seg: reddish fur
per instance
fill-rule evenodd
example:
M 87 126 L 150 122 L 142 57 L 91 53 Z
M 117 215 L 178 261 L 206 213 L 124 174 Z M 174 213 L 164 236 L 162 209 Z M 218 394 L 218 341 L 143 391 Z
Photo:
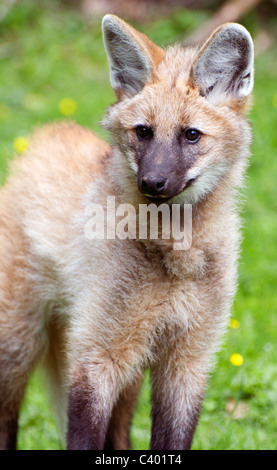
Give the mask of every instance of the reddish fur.
M 36 132 L 26 154 L 12 163 L 10 176 L 0 195 L 0 253 L 2 266 L 0 279 L 0 447 L 15 447 L 17 415 L 29 375 L 40 358 L 45 358 L 57 389 L 68 396 L 68 448 L 127 448 L 129 444 L 129 427 L 144 367 L 150 367 L 153 389 L 153 414 L 152 447 L 156 449 L 181 449 L 190 447 L 214 353 L 226 328 L 236 285 L 236 268 L 240 235 L 236 195 L 236 187 L 242 183 L 249 153 L 250 131 L 243 113 L 248 100 L 226 96 L 216 105 L 201 94 L 190 73 L 199 56 L 197 50 L 176 46 L 164 52 L 143 35 L 116 17 L 109 17 L 110 22 L 116 22 L 130 37 L 150 64 L 147 82 L 141 92 L 131 97 L 124 89 L 115 90 L 119 102 L 109 109 L 103 124 L 113 133 L 114 143 L 113 149 L 89 131 L 75 124 L 52 124 Z M 176 129 L 198 124 L 204 132 L 189 170 L 200 167 L 207 177 L 208 190 L 199 199 L 194 184 L 176 197 L 176 202 L 193 201 L 193 240 L 190 249 L 178 252 L 173 249 L 173 240 L 86 240 L 83 229 L 89 218 L 83 209 L 93 201 L 105 207 L 108 196 L 115 196 L 117 203 L 127 202 L 136 208 L 149 201 L 138 189 L 135 168 L 139 166 L 136 150 L 137 142 L 134 128 L 140 120 L 155 129 L 157 148 L 177 148 L 171 145 L 176 136 Z M 210 169 L 225 164 L 220 178 Z M 174 149 L 168 159 L 174 161 Z M 67 403 L 63 395 L 60 403 Z

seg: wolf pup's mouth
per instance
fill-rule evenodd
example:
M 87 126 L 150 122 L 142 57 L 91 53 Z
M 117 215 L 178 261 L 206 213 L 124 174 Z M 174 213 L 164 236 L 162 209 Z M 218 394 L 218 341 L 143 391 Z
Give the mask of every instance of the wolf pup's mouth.
M 186 183 L 182 191 L 186 190 L 186 189 L 192 185 L 197 179 L 197 177 L 195 177 L 190 179 L 186 182 Z
M 144 194 L 145 197 L 152 202 L 158 203 L 162 203 L 166 202 L 174 196 L 171 196 L 159 195 L 155 196 L 146 194 Z
M 158 204 L 165 203 L 171 199 L 177 196 L 183 192 L 188 188 L 196 181 L 198 177 L 196 175 L 196 177 L 189 179 L 184 186 L 178 193 L 170 195 L 171 196 L 165 195 L 156 195 L 156 196 L 145 193 L 143 195 L 150 201 Z

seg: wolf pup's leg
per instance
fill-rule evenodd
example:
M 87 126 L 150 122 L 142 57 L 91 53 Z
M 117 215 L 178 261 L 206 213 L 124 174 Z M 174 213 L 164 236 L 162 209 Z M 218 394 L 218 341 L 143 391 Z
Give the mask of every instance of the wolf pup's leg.
M 190 449 L 200 410 L 205 386 L 207 372 L 208 368 L 207 363 L 207 357 L 204 356 L 184 358 L 180 351 L 171 352 L 170 356 L 164 359 L 152 370 L 153 390 L 152 431 L 151 449 L 156 450 L 188 450 Z
M 113 410 L 111 419 L 110 420 L 105 445 L 106 450 L 129 450 L 131 445 L 130 440 L 130 428 L 133 415 L 141 385 L 141 381 L 140 379 L 125 388 L 121 394 Z
M 19 409 L 24 395 L 25 389 L 29 376 L 38 357 L 42 350 L 44 343 L 37 327 L 33 323 L 31 315 L 13 315 L 14 311 L 9 314 L 3 315 L 0 322 L 0 449 L 5 449 L 14 450 L 16 447 Z
M 105 445 L 108 428 L 112 415 L 113 409 L 117 401 L 120 394 L 120 386 L 117 379 L 117 374 L 111 362 L 104 359 L 102 362 L 87 364 L 75 365 L 71 374 L 71 383 L 69 392 L 68 409 L 68 419 L 67 448 L 70 450 L 103 450 Z

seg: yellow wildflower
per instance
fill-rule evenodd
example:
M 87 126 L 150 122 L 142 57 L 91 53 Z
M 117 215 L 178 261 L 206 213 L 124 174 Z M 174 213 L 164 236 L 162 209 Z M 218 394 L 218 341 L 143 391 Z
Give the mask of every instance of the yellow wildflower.
M 21 154 L 22 153 L 28 148 L 29 144 L 28 139 L 24 137 L 20 136 L 14 139 L 13 146 L 17 153 Z
M 240 326 L 240 322 L 236 319 L 232 318 L 234 319 L 231 319 L 229 324 L 231 328 L 236 329 L 238 329 Z
M 77 104 L 73 99 L 69 98 L 63 98 L 59 103 L 59 109 L 62 115 L 63 114 L 65 116 L 71 116 L 75 113 L 77 108 Z
M 244 360 L 242 355 L 241 355 L 238 353 L 233 353 L 230 357 L 230 361 L 232 365 L 239 366 L 241 366 L 242 365 Z

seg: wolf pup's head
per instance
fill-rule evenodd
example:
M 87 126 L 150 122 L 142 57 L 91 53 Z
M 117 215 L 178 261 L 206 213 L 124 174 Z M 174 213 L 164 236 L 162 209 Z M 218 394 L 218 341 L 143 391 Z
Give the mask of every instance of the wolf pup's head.
M 156 45 L 147 37 L 114 15 L 106 15 L 103 20 L 103 37 L 109 63 L 111 84 L 117 98 L 117 103 L 110 108 L 104 121 L 104 126 L 112 132 L 115 149 L 127 163 L 128 170 L 137 181 L 139 191 L 150 200 L 189 203 L 195 203 L 212 191 L 224 181 L 231 180 L 233 185 L 238 184 L 249 151 L 250 137 L 249 127 L 244 116 L 248 96 L 253 88 L 253 45 L 250 35 L 244 27 L 235 23 L 228 23 L 217 28 L 211 36 L 199 50 L 178 45 L 169 48 L 165 51 Z M 122 176 L 122 185 L 127 184 Z

